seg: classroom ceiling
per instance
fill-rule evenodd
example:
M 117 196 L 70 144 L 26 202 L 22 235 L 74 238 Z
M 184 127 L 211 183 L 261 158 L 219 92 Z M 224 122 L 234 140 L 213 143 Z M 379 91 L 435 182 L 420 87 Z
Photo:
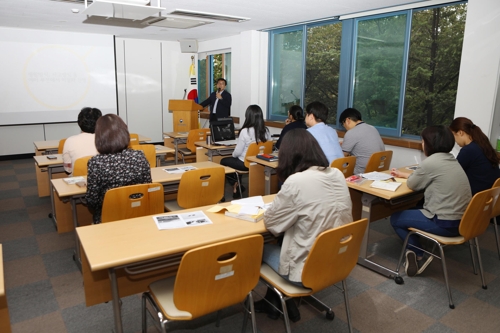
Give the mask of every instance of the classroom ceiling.
M 427 0 L 310 0 L 306 1 L 286 0 L 151 0 L 151 6 L 166 8 L 159 14 L 179 21 L 177 17 L 167 14 L 178 9 L 249 18 L 246 22 L 236 23 L 204 19 L 200 21 L 212 23 L 188 29 L 161 27 L 143 24 L 147 20 L 135 20 L 108 18 L 93 16 L 89 17 L 82 13 L 85 9 L 84 0 L 0 0 L 0 26 L 20 28 L 76 32 L 114 35 L 120 37 L 174 41 L 188 39 L 195 39 L 200 41 L 236 35 L 243 31 L 252 30 L 262 30 L 289 25 L 294 23 L 311 21 L 330 18 L 337 16 L 417 2 L 423 2 Z M 133 0 L 120 0 L 129 2 Z M 72 12 L 78 10 L 78 14 Z

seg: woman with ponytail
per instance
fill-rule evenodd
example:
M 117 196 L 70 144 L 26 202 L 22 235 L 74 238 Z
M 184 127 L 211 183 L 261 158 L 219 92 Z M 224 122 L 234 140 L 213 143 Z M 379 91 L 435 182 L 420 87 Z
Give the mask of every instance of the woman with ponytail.
M 457 159 L 467 175 L 473 195 L 481 191 L 491 188 L 496 179 L 500 177 L 499 163 L 499 159 L 488 138 L 470 119 L 463 117 L 458 117 L 452 121 L 450 128 L 455 138 L 456 143 L 461 147 Z

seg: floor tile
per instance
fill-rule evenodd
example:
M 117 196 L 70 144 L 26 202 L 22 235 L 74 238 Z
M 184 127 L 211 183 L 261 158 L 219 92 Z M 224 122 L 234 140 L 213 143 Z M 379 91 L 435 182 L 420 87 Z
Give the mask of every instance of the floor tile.
M 481 301 L 473 297 L 470 297 L 440 320 L 440 322 L 455 330 L 460 333 L 479 332 L 498 332 L 500 325 L 500 309 L 489 304 Z M 471 314 L 472 310 L 474 314 Z
M 34 235 L 33 229 L 31 223 L 28 221 L 24 222 L 2 225 L 0 225 L 0 243 L 21 238 L 32 236 Z
M 76 264 L 73 260 L 73 248 L 69 248 L 64 250 L 53 252 L 48 253 L 42 255 L 45 266 L 49 277 L 54 277 L 74 272 L 79 271 Z
M 69 232 L 67 233 L 49 233 L 38 235 L 36 237 L 38 244 L 41 255 L 42 254 L 58 251 L 65 249 L 74 248 L 75 246 L 75 236 L 74 232 Z
M 6 288 L 12 288 L 39 281 L 46 280 L 48 276 L 41 256 L 38 255 L 4 262 L 4 266 L 5 284 Z
M 4 262 L 17 259 L 38 255 L 39 253 L 38 245 L 34 236 L 33 237 L 29 237 L 17 239 L 16 240 L 8 241 L 3 242 L 3 250 Z
M 61 313 L 58 311 L 50 313 L 28 320 L 23 321 L 16 324 L 12 325 L 12 333 L 40 333 L 44 332 L 49 333 L 65 333 L 67 332 Z
M 85 302 L 85 297 L 83 287 L 83 281 L 82 274 L 78 271 L 74 271 L 74 272 L 57 276 L 50 279 L 60 310 L 61 309 L 72 307 Z

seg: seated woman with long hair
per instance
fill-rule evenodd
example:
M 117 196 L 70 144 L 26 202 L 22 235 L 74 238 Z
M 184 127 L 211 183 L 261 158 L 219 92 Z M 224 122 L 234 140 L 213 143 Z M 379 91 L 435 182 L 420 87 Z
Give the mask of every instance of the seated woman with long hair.
M 305 123 L 305 119 L 303 109 L 298 105 L 292 105 L 288 111 L 288 117 L 285 122 L 286 124 L 282 130 L 279 138 L 275 145 L 278 150 L 285 135 L 290 131 L 294 129 L 299 128 L 308 129 Z
M 98 118 L 95 129 L 95 141 L 97 150 L 99 154 L 91 158 L 88 163 L 87 189 L 86 198 L 87 204 L 93 213 L 93 223 L 97 224 L 101 222 L 102 205 L 104 200 L 105 193 L 110 189 L 123 186 L 147 183 L 152 183 L 150 166 L 143 152 L 139 150 L 127 149 L 130 139 L 129 132 L 127 126 L 119 116 L 112 114 L 108 114 Z
M 315 138 L 306 129 L 294 129 L 284 137 L 279 153 L 277 172 L 279 180 L 284 182 L 282 187 L 265 213 L 264 218 L 264 223 L 267 229 L 274 235 L 284 234 L 283 242 L 281 246 L 274 244 L 265 244 L 264 248 L 263 261 L 284 278 L 301 286 L 301 276 L 304 263 L 317 236 L 324 231 L 352 222 L 352 203 L 344 175 L 338 169 L 329 167 L 329 162 Z M 276 318 L 280 315 L 263 300 L 256 304 L 256 311 L 266 311 L 271 318 Z M 287 301 L 288 312 L 291 320 L 296 321 L 301 318 L 293 299 Z M 272 303 L 279 305 L 278 296 L 269 288 L 265 298 Z
M 258 105 L 250 105 L 245 112 L 245 120 L 240 130 L 236 146 L 231 157 L 223 158 L 220 162 L 221 165 L 227 166 L 237 170 L 248 171 L 248 168 L 244 165 L 244 161 L 249 145 L 253 143 L 265 142 L 271 139 L 269 131 L 265 126 L 262 110 Z M 240 196 L 238 189 L 238 184 L 236 180 L 232 175 L 228 175 L 226 178 L 231 186 L 233 186 L 233 198 L 239 198 Z M 245 191 L 244 186 L 241 191 Z
M 455 138 L 457 145 L 461 147 L 460 151 L 457 156 L 457 160 L 464 170 L 468 178 L 471 187 L 472 195 L 484 190 L 491 188 L 494 183 L 500 176 L 499 159 L 488 138 L 481 130 L 478 126 L 473 123 L 470 119 L 463 117 L 458 117 L 452 121 L 450 128 Z
M 462 217 L 471 199 L 471 189 L 466 174 L 452 154 L 450 153 L 455 143 L 453 135 L 448 127 L 440 125 L 428 127 L 421 132 L 422 148 L 426 158 L 412 174 L 393 169 L 390 174 L 397 177 L 407 178 L 407 187 L 415 191 L 424 190 L 424 202 L 423 207 L 393 213 L 390 219 L 391 224 L 399 237 L 404 240 L 409 232 L 408 228 L 412 227 L 438 235 L 448 237 L 459 236 L 458 228 Z M 434 257 L 430 256 L 425 261 L 418 236 L 412 235 L 408 242 L 405 265 L 406 274 L 410 277 L 422 273 Z

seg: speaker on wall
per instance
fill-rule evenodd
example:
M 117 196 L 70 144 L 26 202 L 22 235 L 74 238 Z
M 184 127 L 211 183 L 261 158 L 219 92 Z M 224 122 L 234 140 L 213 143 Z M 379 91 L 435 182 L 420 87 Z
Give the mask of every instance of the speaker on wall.
M 178 42 L 180 42 L 181 52 L 184 53 L 197 53 L 198 49 L 197 41 L 195 40 L 182 40 Z

